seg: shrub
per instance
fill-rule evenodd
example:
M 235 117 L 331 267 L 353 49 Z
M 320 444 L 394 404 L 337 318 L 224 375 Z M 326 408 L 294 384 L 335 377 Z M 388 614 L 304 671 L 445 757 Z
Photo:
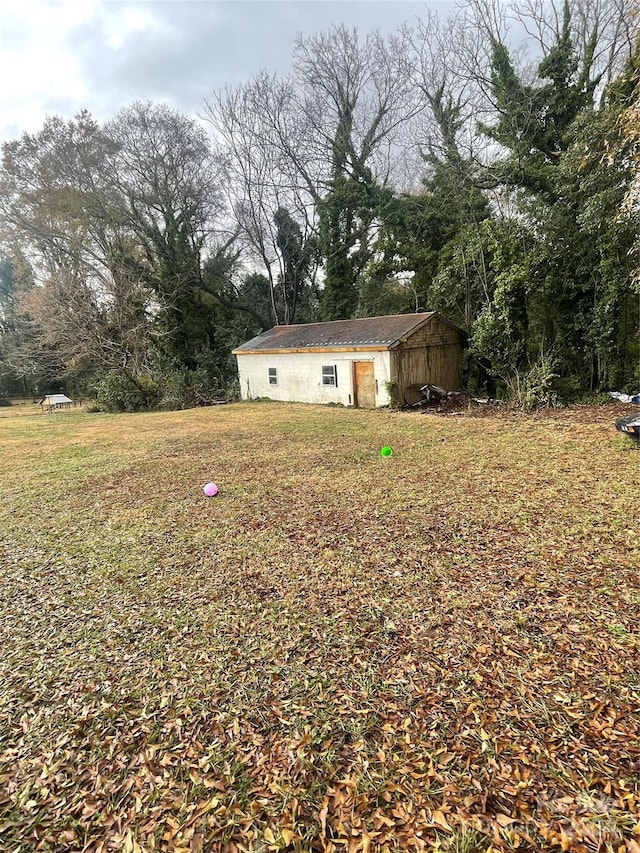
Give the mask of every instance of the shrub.
M 528 372 L 515 371 L 506 381 L 508 392 L 508 398 L 511 403 L 527 410 L 538 408 L 557 406 L 559 402 L 558 393 L 553 389 L 552 380 L 556 377 L 555 373 L 549 372 L 538 365 L 534 365 Z
M 133 412 L 153 408 L 157 405 L 158 393 L 158 385 L 150 375 L 137 376 L 135 382 L 117 371 L 110 371 L 95 382 L 93 388 L 96 398 L 97 405 L 103 410 L 111 412 Z
M 237 402 L 241 400 L 241 392 L 239 380 L 236 378 L 228 383 L 225 392 L 225 397 L 228 402 Z
M 192 370 L 183 368 L 163 372 L 159 380 L 159 407 L 166 410 L 178 410 L 209 405 L 213 402 L 225 396 L 225 390 L 217 379 L 211 376 L 210 372 L 203 368 Z
M 555 371 L 556 365 L 554 358 L 541 351 L 537 360 L 527 369 L 512 369 L 507 374 L 499 377 L 504 383 L 507 393 L 507 399 L 511 404 L 528 410 L 536 408 L 558 406 L 561 402 L 558 392 L 553 382 L 558 379 L 558 375 Z
M 385 385 L 389 398 L 391 407 L 397 409 L 402 408 L 403 404 L 398 384 L 396 381 L 385 381 Z
M 240 397 L 240 388 L 237 380 L 233 381 L 225 388 L 221 380 L 211 375 L 210 371 L 204 368 L 191 369 L 183 368 L 163 369 L 155 375 L 147 374 L 136 376 L 134 382 L 121 373 L 114 371 L 105 374 L 92 384 L 96 399 L 89 411 L 130 412 L 153 409 L 176 410 L 206 406 L 222 399 L 237 401 Z
M 570 375 L 569 376 L 557 377 L 551 383 L 553 390 L 556 394 L 559 401 L 566 404 L 575 402 L 585 397 L 585 391 L 578 376 Z

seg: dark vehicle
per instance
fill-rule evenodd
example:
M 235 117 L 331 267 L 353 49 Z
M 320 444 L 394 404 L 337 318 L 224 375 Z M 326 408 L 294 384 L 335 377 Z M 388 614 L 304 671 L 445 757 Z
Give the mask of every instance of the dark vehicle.
M 617 420 L 615 425 L 617 430 L 626 434 L 637 442 L 640 442 L 640 415 L 631 415 Z

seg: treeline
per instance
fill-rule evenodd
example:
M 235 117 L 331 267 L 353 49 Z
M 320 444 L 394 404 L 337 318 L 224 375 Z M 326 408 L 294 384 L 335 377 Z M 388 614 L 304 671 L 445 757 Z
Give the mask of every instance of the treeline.
M 102 125 L 84 111 L 70 121 L 50 116 L 39 131 L 3 145 L 0 185 L 0 394 L 65 389 L 95 395 L 109 409 L 201 405 L 234 389 L 232 347 L 270 325 L 438 309 L 468 333 L 467 384 L 478 389 L 489 380 L 522 404 L 549 403 L 608 388 L 637 391 L 640 384 L 640 293 L 637 250 L 640 191 L 640 54 L 637 16 L 627 0 L 573 0 L 564 4 L 531 0 L 511 5 L 473 0 L 446 19 L 431 14 L 387 39 L 338 27 L 296 43 L 291 74 L 284 78 L 262 73 L 248 83 L 213 93 L 199 123 L 163 105 L 136 102 Z

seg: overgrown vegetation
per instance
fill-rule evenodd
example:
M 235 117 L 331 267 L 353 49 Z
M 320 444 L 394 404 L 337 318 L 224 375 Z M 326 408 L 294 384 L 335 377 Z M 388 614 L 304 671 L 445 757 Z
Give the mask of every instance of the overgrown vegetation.
M 225 391 L 236 377 L 231 348 L 270 325 L 437 309 L 466 331 L 470 347 L 469 388 L 485 377 L 522 405 L 544 405 L 601 390 L 637 391 L 640 380 L 640 306 L 638 284 L 638 16 L 632 0 L 560 0 L 502 3 L 474 0 L 443 17 L 430 13 L 389 40 L 339 27 L 297 41 L 289 78 L 261 73 L 251 81 L 213 93 L 204 106 L 205 125 L 159 104 L 132 104 L 101 125 L 84 111 L 70 121 L 50 116 L 38 132 L 4 144 L 0 177 L 0 393 L 98 389 L 109 409 L 189 407 Z
M 0 413 L 0 645 L 0 838 L 11 851 L 278 851 L 513 850 L 638 851 L 639 835 L 640 678 L 638 673 L 640 564 L 635 497 L 640 491 L 638 456 L 611 427 L 619 407 L 494 418 L 386 413 L 262 403 L 154 414 L 26 414 L 28 407 L 12 407 Z M 201 485 L 215 478 L 220 497 L 205 499 Z M 394 448 L 392 459 L 379 457 L 383 443 Z

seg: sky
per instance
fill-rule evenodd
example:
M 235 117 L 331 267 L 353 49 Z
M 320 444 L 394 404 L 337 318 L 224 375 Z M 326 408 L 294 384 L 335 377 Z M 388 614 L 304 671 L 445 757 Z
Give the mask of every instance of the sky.
M 412 22 L 423 15 L 428 5 L 420 0 L 199 0 L 48 0 L 0 0 L 0 142 L 16 138 L 24 132 L 37 132 L 47 115 L 57 114 L 70 119 L 79 108 L 87 108 L 97 120 L 106 120 L 135 99 L 162 102 L 191 115 L 202 114 L 204 98 L 225 85 L 245 82 L 261 69 L 285 74 L 289 68 L 294 40 L 299 32 L 305 37 L 329 28 L 332 23 L 342 23 L 363 32 L 375 30 L 390 35 L 405 21 Z M 429 6 L 447 10 L 453 4 L 438 0 L 429 0 Z

